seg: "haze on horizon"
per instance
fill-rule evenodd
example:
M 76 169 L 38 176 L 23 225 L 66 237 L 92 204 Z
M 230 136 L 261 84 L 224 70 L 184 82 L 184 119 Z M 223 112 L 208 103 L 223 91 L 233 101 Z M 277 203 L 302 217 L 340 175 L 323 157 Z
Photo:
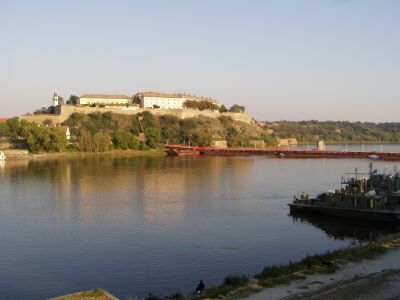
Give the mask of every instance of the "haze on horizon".
M 118 93 L 131 95 L 139 91 L 184 92 L 212 97 L 229 106 L 235 103 L 244 105 L 249 113 L 260 120 L 303 120 L 307 119 L 387 122 L 400 120 L 400 1 L 393 0 L 377 1 L 234 1 L 230 0 L 212 1 L 157 0 L 141 1 L 52 1 L 48 0 L 30 1 L 0 0 L 0 117 L 10 117 L 32 111 L 43 106 L 49 106 L 54 89 L 66 99 L 71 94 L 81 95 L 85 93 Z

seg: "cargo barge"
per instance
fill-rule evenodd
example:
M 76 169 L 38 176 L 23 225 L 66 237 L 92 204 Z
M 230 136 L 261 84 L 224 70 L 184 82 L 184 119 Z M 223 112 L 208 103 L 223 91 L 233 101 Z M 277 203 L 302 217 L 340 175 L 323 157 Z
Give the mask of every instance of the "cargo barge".
M 371 151 L 337 150 L 323 150 L 301 149 L 290 149 L 268 148 L 262 148 L 258 149 L 254 148 L 228 148 L 206 147 L 175 145 L 165 145 L 168 155 L 184 155 L 187 153 L 191 153 L 191 155 L 231 156 L 267 156 L 281 158 L 358 158 L 394 161 L 400 161 L 400 152 Z
M 355 177 L 341 181 L 342 188 L 323 193 L 314 198 L 310 198 L 304 193 L 299 196 L 295 196 L 293 202 L 289 204 L 291 213 L 307 213 L 317 215 L 329 215 L 335 217 L 375 221 L 400 223 L 400 173 L 390 174 L 379 174 L 372 170 L 372 162 L 370 168 L 369 177 L 364 177 L 362 173 L 355 172 Z

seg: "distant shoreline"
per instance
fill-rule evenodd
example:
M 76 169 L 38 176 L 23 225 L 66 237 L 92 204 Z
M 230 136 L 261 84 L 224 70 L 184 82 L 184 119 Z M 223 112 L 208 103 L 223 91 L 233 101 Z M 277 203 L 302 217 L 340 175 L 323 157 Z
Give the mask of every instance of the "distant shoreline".
M 342 142 L 332 141 L 324 141 L 326 145 L 363 145 L 361 144 L 367 145 L 365 144 L 372 145 L 400 145 L 400 142 L 393 142 L 387 141 L 383 142 L 371 141 L 351 141 L 345 142 L 347 141 Z M 311 141 L 313 142 L 298 142 L 297 145 L 302 145 L 315 144 L 316 146 L 317 142 L 315 141 Z

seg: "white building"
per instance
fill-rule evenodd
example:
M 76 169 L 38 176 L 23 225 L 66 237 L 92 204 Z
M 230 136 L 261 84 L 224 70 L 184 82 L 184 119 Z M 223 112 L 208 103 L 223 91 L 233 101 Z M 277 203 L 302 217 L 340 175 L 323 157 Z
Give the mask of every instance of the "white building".
M 139 93 L 134 96 L 140 98 L 140 106 L 143 108 L 150 108 L 173 109 L 184 109 L 184 104 L 187 100 L 202 101 L 208 101 L 220 106 L 218 102 L 212 99 L 203 97 L 198 97 L 185 94 L 172 94 L 153 92 L 142 92 L 144 93 Z
M 124 95 L 101 94 L 100 94 L 84 94 L 79 98 L 78 103 L 78 104 L 83 105 L 102 104 L 106 105 L 121 104 L 127 104 L 131 103 L 131 97 Z
M 53 97 L 53 106 L 56 106 L 60 104 L 59 101 L 59 97 L 56 92 L 55 90 Z
M 71 136 L 70 130 L 68 126 L 61 126 L 60 129 L 65 135 L 65 136 L 68 142 L 69 140 L 70 142 Z

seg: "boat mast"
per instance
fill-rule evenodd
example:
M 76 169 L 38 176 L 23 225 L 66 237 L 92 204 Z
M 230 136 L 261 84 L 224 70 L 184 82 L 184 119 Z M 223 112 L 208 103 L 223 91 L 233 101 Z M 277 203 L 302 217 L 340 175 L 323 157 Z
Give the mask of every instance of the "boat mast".
M 373 166 L 372 168 L 372 162 L 370 162 L 369 168 L 370 182 L 370 187 L 371 191 L 373 189 L 372 178 L 373 171 L 372 170 Z

